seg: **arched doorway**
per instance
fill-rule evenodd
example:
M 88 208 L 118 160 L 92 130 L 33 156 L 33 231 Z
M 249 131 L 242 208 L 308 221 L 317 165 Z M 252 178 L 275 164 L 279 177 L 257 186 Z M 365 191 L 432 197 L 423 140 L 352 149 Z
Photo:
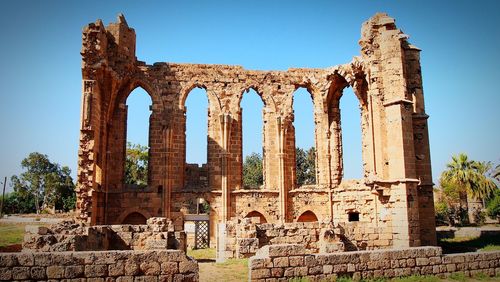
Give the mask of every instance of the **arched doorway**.
M 145 216 L 138 212 L 133 212 L 128 215 L 125 218 L 122 223 L 122 224 L 139 225 L 145 225 L 147 220 Z
M 257 211 L 252 211 L 248 213 L 245 217 L 246 218 L 251 218 L 258 217 L 260 220 L 261 225 L 263 223 L 267 223 L 267 221 L 263 214 Z
M 297 220 L 297 222 L 317 222 L 318 220 L 318 219 L 314 212 L 308 210 L 301 214 Z

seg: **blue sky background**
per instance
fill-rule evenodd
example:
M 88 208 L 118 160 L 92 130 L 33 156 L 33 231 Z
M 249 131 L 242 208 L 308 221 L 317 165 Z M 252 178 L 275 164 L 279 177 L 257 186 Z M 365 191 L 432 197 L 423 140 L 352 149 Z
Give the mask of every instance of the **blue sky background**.
M 435 182 L 452 154 L 466 151 L 472 159 L 500 162 L 499 104 L 500 59 L 500 1 L 286 1 L 33 1 L 0 1 L 0 23 L 3 29 L 0 50 L 0 177 L 21 173 L 20 161 L 32 151 L 48 154 L 51 160 L 70 167 L 76 176 L 81 90 L 81 33 L 83 26 L 100 18 L 107 24 L 115 21 L 119 12 L 124 13 L 129 24 L 137 32 L 137 58 L 148 63 L 160 61 L 174 62 L 241 65 L 247 69 L 282 70 L 292 67 L 322 68 L 349 62 L 353 56 L 358 55 L 361 24 L 377 12 L 386 12 L 396 19 L 398 27 L 411 36 L 410 42 L 422 49 L 421 59 L 427 112 L 430 116 L 429 124 L 433 172 Z M 342 100 L 342 118 L 345 149 L 346 177 L 359 177 L 361 173 L 359 111 L 350 89 Z M 296 100 L 296 125 L 301 133 L 298 146 L 307 147 L 313 144 L 312 113 L 307 94 L 299 91 Z M 128 102 L 138 108 L 130 111 L 143 126 L 131 125 L 130 138 L 133 143 L 145 141 L 148 97 L 134 93 Z M 247 93 L 244 102 L 245 128 L 260 128 L 260 122 L 252 122 L 262 115 L 256 93 Z M 207 101 L 202 90 L 195 90 L 187 105 L 193 120 L 206 116 Z M 190 136 L 188 162 L 202 162 L 205 152 L 195 150 L 205 137 Z M 244 132 L 245 145 L 255 144 L 246 151 L 260 150 L 261 134 Z M 206 122 L 190 125 L 195 133 L 205 130 Z

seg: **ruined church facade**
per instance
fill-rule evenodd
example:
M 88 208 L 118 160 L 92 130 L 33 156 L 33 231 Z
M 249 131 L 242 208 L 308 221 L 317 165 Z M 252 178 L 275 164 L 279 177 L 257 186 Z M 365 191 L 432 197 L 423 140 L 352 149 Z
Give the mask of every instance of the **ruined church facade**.
M 429 140 L 422 85 L 419 49 L 408 42 L 408 36 L 396 27 L 394 19 L 384 14 L 377 14 L 362 25 L 361 54 L 348 63 L 323 69 L 290 69 L 286 71 L 266 71 L 246 70 L 239 66 L 167 63 L 146 64 L 135 57 L 136 34 L 121 15 L 116 22 L 106 26 L 99 20 L 86 26 L 83 31 L 82 62 L 82 101 L 77 183 L 77 213 L 80 220 L 94 225 L 132 223 L 159 216 L 169 218 L 182 230 L 185 216 L 196 212 L 199 198 L 210 204 L 211 236 L 215 236 L 215 226 L 219 223 L 256 216 L 263 222 L 282 223 L 305 221 L 331 222 L 369 241 L 365 248 L 376 248 L 429 245 L 436 244 Z M 149 94 L 152 102 L 149 123 L 149 159 L 147 188 L 138 188 L 125 184 L 127 97 L 138 86 Z M 263 101 L 263 185 L 258 189 L 244 189 L 242 177 L 242 111 L 239 102 L 249 89 L 255 90 Z M 297 138 L 294 128 L 293 93 L 300 87 L 307 88 L 314 106 L 316 161 L 316 185 L 296 185 L 295 142 Z M 341 116 L 339 104 L 346 87 L 351 87 L 358 100 L 361 115 L 363 178 L 358 180 L 343 180 L 343 161 Z M 207 164 L 203 168 L 186 164 L 186 98 L 195 87 L 205 89 L 208 97 Z

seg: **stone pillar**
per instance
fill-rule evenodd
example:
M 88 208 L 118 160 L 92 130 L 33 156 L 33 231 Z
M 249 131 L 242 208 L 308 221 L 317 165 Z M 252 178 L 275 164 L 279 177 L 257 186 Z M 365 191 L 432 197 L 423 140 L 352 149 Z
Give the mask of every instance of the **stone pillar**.
M 94 147 L 95 143 L 94 136 L 94 131 L 92 127 L 92 102 L 96 85 L 96 80 L 83 80 L 81 112 L 80 141 L 78 155 L 77 188 L 76 186 L 77 201 L 76 205 L 77 213 L 77 217 L 84 222 L 90 222 L 92 215 L 92 190 L 94 186 L 94 170 L 95 166 L 94 161 Z
M 164 161 L 163 192 L 163 213 L 166 218 L 171 218 L 171 201 L 173 176 L 172 175 L 172 162 L 173 152 L 172 148 L 173 142 L 173 130 L 171 125 L 168 120 L 164 120 L 165 124 L 163 129 L 164 139 Z
M 422 245 L 437 245 L 435 219 L 435 215 L 433 195 L 433 186 L 431 166 L 428 127 L 428 120 L 429 116 L 425 113 L 424 97 L 423 93 L 421 67 L 420 62 L 420 49 L 412 45 L 403 45 L 405 52 L 405 72 L 407 79 L 407 90 L 413 102 L 413 117 L 412 115 L 413 124 L 416 176 L 419 180 L 418 191 L 419 213 L 420 225 L 420 239 Z
M 230 114 L 225 113 L 220 115 L 221 141 L 222 148 L 221 159 L 221 165 L 222 177 L 221 181 L 222 197 L 222 222 L 225 223 L 230 217 L 230 210 L 231 212 L 230 203 L 230 196 L 231 192 L 228 186 L 229 179 L 228 178 L 230 167 L 229 169 L 228 161 L 230 145 L 231 127 L 232 119 Z
M 335 186 L 339 185 L 342 180 L 343 176 L 343 159 L 342 138 L 341 119 L 341 115 L 339 105 L 339 100 L 335 100 L 329 110 L 329 116 L 330 136 L 329 140 L 330 154 L 331 156 L 330 161 L 331 185 Z
M 285 190 L 284 181 L 284 152 L 283 154 L 284 146 L 284 127 L 282 117 L 277 117 L 277 127 L 276 138 L 278 146 L 278 186 L 280 198 L 279 207 L 280 222 L 285 222 L 286 214 L 287 194 Z
M 377 154 L 377 161 L 375 165 L 377 169 L 376 182 L 391 189 L 389 202 L 392 203 L 393 247 L 420 246 L 419 205 L 417 187 L 419 181 L 416 177 L 414 141 L 413 137 L 412 102 L 407 90 L 407 78 L 405 74 L 405 52 L 403 47 L 406 43 L 407 36 L 395 27 L 395 20 L 384 14 L 377 14 L 363 25 L 360 43 L 367 70 L 369 74 L 368 84 L 369 101 L 373 119 L 373 126 L 378 129 L 373 138 L 374 148 L 374 154 Z

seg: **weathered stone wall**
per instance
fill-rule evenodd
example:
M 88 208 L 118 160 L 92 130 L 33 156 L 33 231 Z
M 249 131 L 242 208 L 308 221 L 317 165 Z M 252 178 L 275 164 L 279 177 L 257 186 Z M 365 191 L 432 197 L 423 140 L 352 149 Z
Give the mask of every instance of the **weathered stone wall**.
M 249 269 L 250 281 L 281 281 L 281 279 L 291 279 L 295 277 L 306 277 L 314 281 L 329 279 L 345 276 L 357 279 L 389 278 L 414 275 L 436 275 L 444 277 L 456 272 L 462 272 L 467 276 L 471 276 L 481 273 L 491 276 L 500 275 L 500 251 L 443 255 L 440 247 L 422 247 L 391 250 L 363 251 L 340 253 L 328 253 L 312 254 L 301 245 L 285 244 L 283 245 L 269 245 L 259 250 L 256 255 L 249 260 Z
M 435 244 L 432 186 L 427 118 L 425 112 L 419 50 L 408 43 L 408 36 L 396 27 L 394 19 L 384 14 L 377 14 L 363 24 L 360 43 L 361 55 L 348 63 L 321 69 L 291 69 L 284 71 L 268 71 L 246 70 L 239 66 L 167 63 L 144 64 L 135 57 L 135 31 L 129 27 L 123 16 L 119 16 L 118 22 L 105 27 L 101 21 L 89 24 L 83 31 L 82 58 L 82 115 L 78 169 L 77 208 L 80 220 L 95 224 L 120 224 L 127 216 L 136 213 L 146 217 L 162 216 L 173 219 L 175 226 L 182 226 L 182 219 L 197 198 L 202 197 L 211 203 L 211 226 L 236 218 L 242 219 L 254 211 L 263 215 L 268 223 L 295 222 L 304 212 L 311 213 L 320 221 L 348 224 L 349 213 L 360 213 L 359 227 L 370 240 L 385 240 L 377 242 L 366 242 L 366 247 L 387 246 L 403 247 Z M 152 102 L 149 129 L 149 167 L 148 188 L 132 190 L 124 184 L 124 164 L 126 139 L 127 97 L 136 87 L 141 87 L 150 95 Z M 263 100 L 263 167 L 264 185 L 260 189 L 249 191 L 242 186 L 242 111 L 239 101 L 251 87 Z M 297 138 L 294 127 L 293 94 L 299 88 L 306 88 L 311 95 L 315 122 L 316 170 L 316 185 L 298 187 L 295 175 L 295 146 Z M 362 135 L 363 179 L 354 183 L 343 179 L 342 135 L 340 101 L 345 87 L 352 87 L 359 102 Z M 209 104 L 208 111 L 207 164 L 199 169 L 186 163 L 186 99 L 193 88 L 205 89 Z M 363 240 L 352 238 L 359 250 Z
M 0 253 L 0 281 L 31 281 L 36 280 L 65 281 L 72 279 L 79 279 L 79 281 L 121 281 L 198 281 L 198 263 L 185 255 L 184 251 L 174 250 L 150 250 L 146 251 L 104 251 L 33 253 L 29 252 L 17 253 Z
M 95 226 L 87 227 L 67 221 L 49 227 L 39 226 L 27 226 L 23 244 L 23 250 L 38 252 L 86 251 L 123 250 L 168 249 L 177 249 L 186 251 L 186 237 L 184 231 L 174 231 L 174 227 L 171 222 L 163 218 L 150 218 L 147 225 L 117 225 Z
M 226 223 L 226 231 L 225 246 L 222 246 L 226 258 L 240 258 L 249 257 L 255 254 L 258 249 L 268 245 L 291 244 L 302 244 L 310 253 L 351 251 L 383 249 L 391 248 L 392 244 L 392 233 L 384 227 L 374 227 L 358 222 L 353 222 L 334 225 L 329 223 L 311 222 L 298 222 L 279 224 L 265 223 L 263 224 L 259 223 L 259 218 L 246 218 L 239 222 L 231 221 Z
M 315 253 L 319 252 L 320 244 L 322 240 L 321 235 L 324 235 L 325 230 L 330 230 L 326 224 L 321 225 L 317 222 L 305 222 L 278 224 L 266 223 L 260 224 L 252 223 L 252 219 L 248 218 L 239 223 L 227 222 L 227 230 L 228 238 L 226 242 L 225 250 L 228 257 L 241 258 L 249 257 L 255 254 L 258 249 L 266 245 L 289 244 L 302 244 L 310 251 Z M 337 251 L 343 251 L 343 244 L 342 248 Z

